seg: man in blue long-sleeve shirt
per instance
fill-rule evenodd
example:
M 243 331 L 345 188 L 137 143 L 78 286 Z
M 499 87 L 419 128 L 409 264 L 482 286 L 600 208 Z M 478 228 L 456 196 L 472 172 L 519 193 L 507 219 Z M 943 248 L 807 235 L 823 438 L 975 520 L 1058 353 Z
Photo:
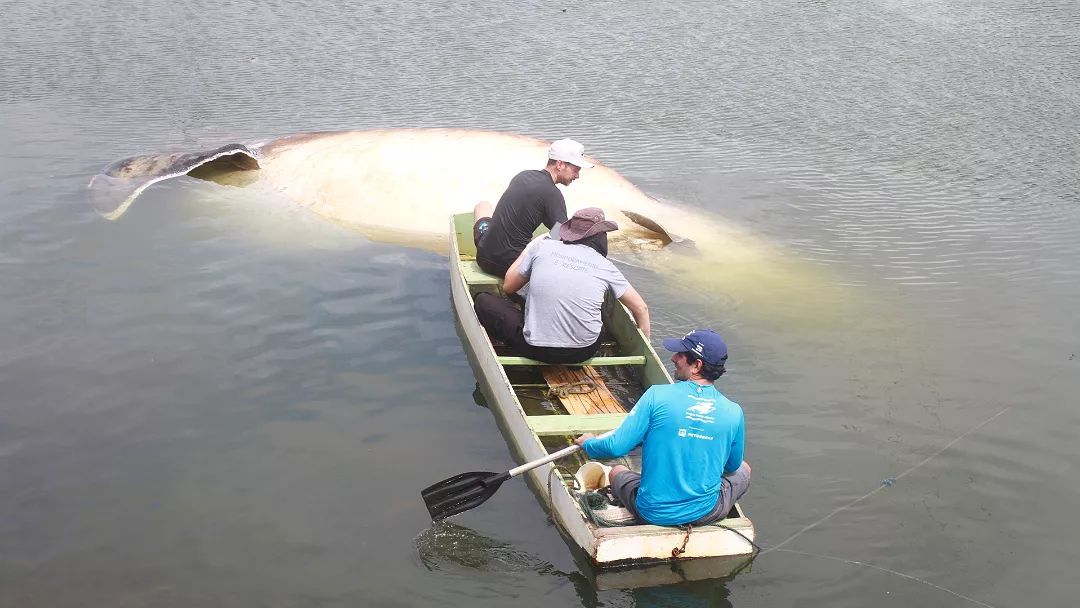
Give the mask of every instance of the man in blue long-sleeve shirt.
M 639 520 L 658 525 L 706 525 L 724 518 L 735 503 L 749 488 L 751 469 L 743 459 L 745 436 L 742 408 L 717 391 L 712 383 L 726 371 L 727 347 L 721 337 L 710 329 L 698 329 L 678 338 L 664 340 L 664 347 L 673 353 L 676 384 L 651 386 L 644 394 L 618 429 L 604 439 L 587 432 L 576 440 L 593 459 L 608 459 L 623 456 L 640 444 L 642 448 L 642 473 L 638 474 L 621 465 L 613 467 L 610 474 L 612 492 Z

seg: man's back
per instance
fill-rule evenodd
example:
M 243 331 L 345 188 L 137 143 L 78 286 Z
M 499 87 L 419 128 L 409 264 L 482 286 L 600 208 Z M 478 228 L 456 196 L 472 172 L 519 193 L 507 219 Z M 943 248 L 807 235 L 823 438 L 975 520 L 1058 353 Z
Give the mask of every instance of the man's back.
M 744 419 L 741 407 L 728 399 L 712 386 L 683 381 L 668 385 L 654 385 L 642 396 L 623 425 L 611 437 L 590 442 L 590 454 L 598 457 L 626 453 L 643 440 L 641 479 L 636 506 L 642 517 L 651 522 L 662 525 L 675 525 L 695 520 L 707 514 L 716 505 L 723 473 L 736 470 L 742 462 L 744 443 Z
M 556 222 L 565 222 L 567 218 L 565 200 L 547 170 L 526 170 L 515 176 L 500 199 L 494 211 L 489 227 L 478 244 L 477 258 L 482 268 L 489 272 L 500 269 L 502 275 L 529 242 L 535 230 L 542 224 L 551 229 Z
M 587 245 L 569 244 L 545 237 L 530 244 L 518 270 L 529 279 L 529 296 L 526 302 L 525 318 L 523 332 L 526 340 L 532 345 L 569 348 L 584 347 L 597 341 L 602 328 L 602 307 L 606 293 L 610 288 L 615 298 L 621 298 L 630 286 L 620 271 L 606 258 Z

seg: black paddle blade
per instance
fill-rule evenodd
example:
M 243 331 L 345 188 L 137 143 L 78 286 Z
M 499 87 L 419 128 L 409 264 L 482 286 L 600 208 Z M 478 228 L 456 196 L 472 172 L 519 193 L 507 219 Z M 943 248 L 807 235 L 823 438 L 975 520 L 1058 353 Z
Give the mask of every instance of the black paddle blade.
M 501 484 L 510 477 L 508 473 L 476 472 L 469 472 L 454 476 L 425 488 L 421 493 L 432 520 L 437 521 L 473 508 L 488 500 L 497 490 Z

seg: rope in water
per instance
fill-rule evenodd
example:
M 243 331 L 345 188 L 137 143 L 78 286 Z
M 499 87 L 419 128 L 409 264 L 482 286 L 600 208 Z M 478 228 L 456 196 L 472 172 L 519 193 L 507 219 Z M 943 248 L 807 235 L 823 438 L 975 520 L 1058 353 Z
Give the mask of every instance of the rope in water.
M 890 478 L 874 489 L 864 495 L 853 500 L 835 509 L 827 515 L 803 528 L 776 545 L 767 549 L 766 553 L 780 549 L 804 533 L 818 526 L 842 511 L 866 499 L 880 491 L 884 488 L 892 486 L 893 484 L 929 462 L 963 439 L 1002 415 L 1013 406 L 1009 405 L 987 419 L 971 428 L 954 439 L 933 454 L 917 464 L 909 468 L 894 478 Z
M 820 525 L 837 514 L 866 499 L 887 487 L 891 487 L 900 480 L 939 456 L 954 445 L 969 435 L 977 431 L 1002 415 L 1012 408 L 1014 404 L 1010 404 L 958 436 L 933 454 L 899 474 L 894 478 L 890 478 L 871 491 L 835 509 L 825 516 L 801 529 L 779 543 L 763 550 L 760 554 L 767 554 L 775 551 L 828 559 L 853 565 L 871 568 L 917 582 L 986 608 L 995 608 L 992 605 L 936 584 L 925 579 L 870 563 L 827 555 L 810 553 L 782 548 L 806 532 Z
M 810 557 L 822 558 L 861 567 L 865 567 L 901 577 L 922 584 L 985 608 L 996 608 L 995 606 L 936 584 L 925 579 L 902 572 L 866 562 L 841 558 L 829 555 L 811 553 L 775 547 L 769 547 L 764 553 L 775 551 Z

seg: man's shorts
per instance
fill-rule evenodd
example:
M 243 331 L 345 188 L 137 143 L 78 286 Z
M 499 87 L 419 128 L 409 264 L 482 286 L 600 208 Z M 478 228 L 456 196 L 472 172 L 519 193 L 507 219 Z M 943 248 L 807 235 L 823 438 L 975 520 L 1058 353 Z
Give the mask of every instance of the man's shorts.
M 491 217 L 483 217 L 475 222 L 473 228 L 473 232 L 474 244 L 478 245 L 484 233 L 486 232 L 490 225 Z
M 504 277 L 507 271 L 517 257 L 516 253 L 512 259 L 500 262 L 484 256 L 480 254 L 480 242 L 491 226 L 491 217 L 484 217 L 479 219 L 474 223 L 473 230 L 474 243 L 477 248 L 476 262 L 483 271 L 489 274 L 500 278 Z
M 724 519 L 734 505 L 748 490 L 750 483 L 750 469 L 744 461 L 736 471 L 722 476 L 721 490 L 716 504 L 710 512 L 694 521 L 689 523 L 693 526 L 702 526 L 711 524 Z M 640 474 L 633 471 L 624 471 L 611 481 L 611 491 L 618 499 L 634 516 L 638 521 L 645 521 L 638 512 L 636 506 L 636 499 L 640 483 Z

